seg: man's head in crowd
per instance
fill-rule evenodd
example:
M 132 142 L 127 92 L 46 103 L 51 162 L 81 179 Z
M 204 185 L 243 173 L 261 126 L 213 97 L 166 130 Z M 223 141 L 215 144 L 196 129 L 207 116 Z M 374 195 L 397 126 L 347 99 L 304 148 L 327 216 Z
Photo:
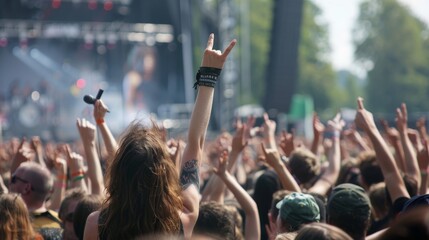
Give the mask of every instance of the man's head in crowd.
M 288 232 L 292 232 L 296 231 L 304 224 L 320 221 L 320 211 L 316 201 L 312 195 L 294 192 L 284 197 L 276 206 L 279 210 L 279 214 L 277 220 L 277 230 L 279 233 Z
M 371 186 L 369 190 L 368 194 L 371 204 L 373 212 L 374 218 L 377 220 L 381 219 L 387 215 L 389 211 L 389 208 L 387 202 L 385 187 L 385 183 L 383 181 L 382 183 L 378 183 Z
M 75 209 L 73 217 L 73 225 L 75 234 L 79 240 L 82 240 L 84 235 L 85 226 L 87 218 L 91 213 L 96 211 L 100 209 L 102 204 L 102 197 L 99 195 L 88 195 L 83 197 L 78 203 Z
M 61 203 L 59 211 L 59 217 L 61 220 L 63 224 L 63 239 L 66 240 L 75 240 L 78 238 L 77 237 L 74 230 L 73 221 L 74 214 L 77 204 L 84 198 L 86 194 L 82 189 L 78 188 L 74 188 L 67 191 L 65 195 L 66 195 L 62 202 Z
M 53 180 L 49 171 L 49 170 L 43 167 L 36 163 L 32 162 L 24 162 L 19 166 L 13 174 L 11 180 L 10 188 L 12 192 L 19 193 L 26 204 L 29 211 L 31 212 L 45 206 L 45 202 L 47 198 L 50 194 L 52 190 L 53 184 Z
M 309 150 L 305 148 L 299 148 L 294 150 L 291 155 L 289 160 L 288 165 L 291 171 L 300 184 L 305 184 L 311 182 L 314 178 L 320 174 L 320 163 L 316 156 Z
M 297 236 L 296 236 L 295 240 L 352 240 L 352 239 L 349 235 L 339 228 L 328 224 L 322 223 L 312 223 L 302 227 L 298 232 Z
M 364 152 L 362 153 L 358 156 L 360 164 L 359 169 L 360 169 L 361 177 L 361 184 L 365 189 L 369 189 L 370 186 L 384 181 L 384 179 L 383 174 L 379 165 L 377 161 L 375 153 L 372 151 L 367 151 L 369 152 Z
M 334 188 L 328 200 L 327 209 L 328 223 L 340 228 L 350 235 L 354 239 L 364 239 L 370 223 L 371 208 L 370 201 L 363 188 L 352 184 L 341 184 Z
M 194 235 L 201 237 L 206 237 L 203 239 L 220 239 L 231 240 L 235 239 L 235 227 L 234 218 L 230 211 L 225 208 L 225 206 L 215 202 L 206 202 L 201 204 L 199 211 L 199 215 L 193 231 Z

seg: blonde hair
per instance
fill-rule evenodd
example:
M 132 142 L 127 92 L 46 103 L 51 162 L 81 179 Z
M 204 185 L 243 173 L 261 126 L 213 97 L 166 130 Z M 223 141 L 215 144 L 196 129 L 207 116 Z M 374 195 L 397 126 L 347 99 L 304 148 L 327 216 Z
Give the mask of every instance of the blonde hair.
M 18 239 L 23 240 L 29 240 L 34 238 L 35 234 L 33 228 L 31 224 L 29 213 L 26 206 L 24 202 L 20 196 L 16 194 L 0 194 L 0 239 L 7 240 L 14 240 Z

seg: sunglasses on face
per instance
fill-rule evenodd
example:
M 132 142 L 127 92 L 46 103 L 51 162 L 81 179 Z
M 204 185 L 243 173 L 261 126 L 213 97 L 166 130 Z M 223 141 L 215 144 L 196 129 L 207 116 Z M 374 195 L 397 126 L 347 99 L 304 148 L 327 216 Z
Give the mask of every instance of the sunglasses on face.
M 30 182 L 26 180 L 15 175 L 14 174 L 11 178 L 11 183 L 15 184 L 18 181 L 25 183 L 29 183 Z
M 15 184 L 19 181 L 26 184 L 29 184 L 30 182 L 22 178 L 15 175 L 12 175 L 11 179 L 11 183 L 14 184 Z M 34 191 L 36 190 L 32 187 L 34 186 L 31 186 L 31 190 Z

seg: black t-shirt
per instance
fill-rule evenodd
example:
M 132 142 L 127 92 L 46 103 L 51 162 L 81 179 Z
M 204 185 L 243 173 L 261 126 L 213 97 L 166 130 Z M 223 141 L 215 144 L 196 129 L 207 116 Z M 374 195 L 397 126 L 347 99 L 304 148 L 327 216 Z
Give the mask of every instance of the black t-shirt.
M 405 204 L 411 198 L 403 197 L 398 197 L 394 202 L 391 209 L 391 214 L 393 220 L 403 209 Z

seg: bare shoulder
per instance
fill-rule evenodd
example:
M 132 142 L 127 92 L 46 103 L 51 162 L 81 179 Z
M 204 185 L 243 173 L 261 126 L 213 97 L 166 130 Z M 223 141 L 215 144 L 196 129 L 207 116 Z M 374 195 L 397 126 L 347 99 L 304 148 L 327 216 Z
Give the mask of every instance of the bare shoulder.
M 84 234 L 84 240 L 97 239 L 98 239 L 98 223 L 100 212 L 98 211 L 91 213 L 88 217 L 86 222 Z

